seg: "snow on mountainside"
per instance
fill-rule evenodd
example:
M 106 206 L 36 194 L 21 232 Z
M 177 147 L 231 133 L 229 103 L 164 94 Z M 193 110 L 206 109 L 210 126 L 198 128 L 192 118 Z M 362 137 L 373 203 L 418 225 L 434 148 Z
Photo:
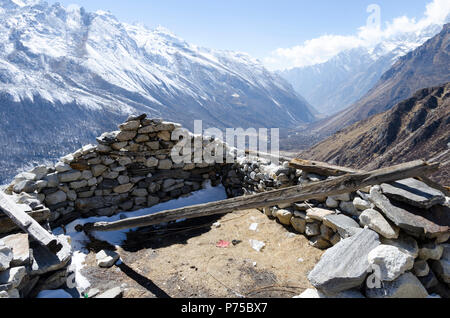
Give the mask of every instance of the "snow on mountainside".
M 142 26 L 122 23 L 109 13 L 103 12 L 90 13 L 81 8 L 73 6 L 65 8 L 57 4 L 51 5 L 37 0 L 0 0 L 0 130 L 0 145 L 9 151 L 0 153 L 0 182 L 18 167 L 24 164 L 54 158 L 61 154 L 93 140 L 99 133 L 110 130 L 130 114 L 144 112 L 153 117 L 161 117 L 181 123 L 191 129 L 195 118 L 204 120 L 204 126 L 229 127 L 290 127 L 314 120 L 314 109 L 280 76 L 268 71 L 256 60 L 246 54 L 201 48 L 184 41 L 163 28 L 151 30 Z
M 278 73 L 292 84 L 295 89 L 303 96 L 319 111 L 327 115 L 335 113 L 354 103 L 372 88 L 386 71 L 402 56 L 415 49 L 440 32 L 442 25 L 431 25 L 418 32 L 407 32 L 386 40 L 373 47 L 360 47 L 342 52 L 325 63 L 282 71 Z

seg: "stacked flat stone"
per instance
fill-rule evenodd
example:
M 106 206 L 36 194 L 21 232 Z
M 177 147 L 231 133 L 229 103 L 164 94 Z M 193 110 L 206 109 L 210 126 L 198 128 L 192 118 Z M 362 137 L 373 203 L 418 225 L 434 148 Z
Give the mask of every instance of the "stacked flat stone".
M 97 138 L 98 145 L 88 145 L 62 158 L 53 166 L 41 166 L 18 175 L 7 189 L 7 193 L 15 195 L 16 200 L 29 205 L 36 211 L 48 208 L 51 212 L 50 220 L 54 225 L 66 224 L 78 218 L 95 215 L 110 216 L 120 212 L 133 211 L 152 206 L 185 195 L 202 188 L 206 180 L 210 180 L 214 186 L 220 183 L 224 163 L 175 163 L 172 159 L 172 150 L 179 140 L 174 132 L 181 125 L 156 119 L 148 119 L 144 115 L 129 118 L 125 123 L 119 125 L 119 130 L 103 134 Z M 198 137 L 189 134 L 191 145 L 198 145 Z M 200 145 L 205 145 L 213 139 L 200 137 Z M 218 145 L 226 145 L 217 141 Z

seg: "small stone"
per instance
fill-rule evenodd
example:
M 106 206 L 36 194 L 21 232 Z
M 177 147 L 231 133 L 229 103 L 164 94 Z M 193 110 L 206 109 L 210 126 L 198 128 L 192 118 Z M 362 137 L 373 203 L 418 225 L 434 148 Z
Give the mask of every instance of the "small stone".
M 134 121 L 130 121 L 120 125 L 119 128 L 122 131 L 136 131 L 140 126 L 140 121 L 136 121 L 138 120 Z
M 111 289 L 95 297 L 96 298 L 107 298 L 112 299 L 117 298 L 121 298 L 123 294 L 122 288 L 121 287 L 117 287 L 112 289 Z
M 394 239 L 398 238 L 399 234 L 399 229 L 391 224 L 384 218 L 382 214 L 377 211 L 372 209 L 367 209 L 360 215 L 359 219 L 362 225 L 367 226 L 384 237 L 390 239 Z
M 292 217 L 290 223 L 291 221 L 291 224 L 296 231 L 302 234 L 304 234 L 306 230 L 306 220 L 305 220 L 301 218 L 296 217 Z
M 165 170 L 170 170 L 172 168 L 173 164 L 172 160 L 168 159 L 164 159 L 159 161 L 158 169 Z
M 412 237 L 405 234 L 401 233 L 398 238 L 399 239 L 387 239 L 381 236 L 381 240 L 382 244 L 395 246 L 409 253 L 412 257 L 417 258 L 419 254 L 419 249 L 417 241 L 413 238 Z
M 26 274 L 26 269 L 23 265 L 19 267 L 14 267 L 4 271 L 0 272 L 0 285 L 7 285 L 7 284 L 11 286 L 10 289 L 16 288 L 19 286 Z
M 276 216 L 282 225 L 290 225 L 290 221 L 292 217 L 292 213 L 290 211 L 281 209 L 276 211 Z
M 371 209 L 371 205 L 370 202 L 364 200 L 358 197 L 355 197 L 354 201 L 353 199 L 353 204 L 356 209 L 362 211 L 364 211 L 368 209 Z
M 96 254 L 96 257 L 97 265 L 103 268 L 109 268 L 113 266 L 118 260 L 120 258 L 119 254 L 113 251 L 103 250 Z
M 427 262 L 423 260 L 416 260 L 416 263 L 415 261 L 414 266 L 412 272 L 418 277 L 425 277 L 429 274 L 430 270 L 430 268 Z
M 335 213 L 334 211 L 318 208 L 314 208 L 312 209 L 308 209 L 307 212 L 307 216 L 312 219 L 315 220 L 319 221 L 323 221 L 323 220 L 325 217 Z
M 341 241 L 341 235 L 340 237 L 339 233 L 336 233 L 331 237 L 330 242 L 333 246 L 337 244 Z
M 161 200 L 157 197 L 153 196 L 149 196 L 147 200 L 147 203 L 148 207 L 151 207 L 159 203 L 160 201 Z
M 328 208 L 338 208 L 339 206 L 339 201 L 336 200 L 331 197 L 328 197 L 326 201 L 326 203 L 325 203 Z
M 323 222 L 326 226 L 331 228 L 339 233 L 342 238 L 347 238 L 357 234 L 362 231 L 358 223 L 351 218 L 342 214 L 336 215 L 338 214 L 331 214 L 324 218 Z
M 64 163 L 62 162 L 58 162 L 55 166 L 56 171 L 61 173 L 66 172 L 72 170 L 72 169 L 69 164 Z
M 58 204 L 66 201 L 67 200 L 67 196 L 66 193 L 60 190 L 54 193 L 47 195 L 45 201 L 46 205 L 50 206 Z
M 130 183 L 126 184 L 120 185 L 113 189 L 114 192 L 120 194 L 129 192 L 132 188 L 133 188 L 134 184 Z
M 128 157 L 121 157 L 118 159 L 118 163 L 122 166 L 127 166 L 133 163 L 133 161 Z
M 409 272 L 407 272 L 399 277 L 399 278 L 391 282 L 384 282 L 381 288 L 370 288 L 366 287 L 366 296 L 370 298 L 427 298 L 428 294 L 426 290 L 416 276 Z
M 151 157 L 146 160 L 145 165 L 150 168 L 155 167 L 157 167 L 159 163 L 159 160 L 158 159 L 154 157 Z
M 397 247 L 390 245 L 379 245 L 368 254 L 368 260 L 369 264 L 377 265 L 380 271 L 375 273 L 379 275 L 378 279 L 382 281 L 392 281 L 396 279 L 401 275 L 407 271 L 412 269 L 414 265 L 414 258 L 408 253 Z
M 342 201 L 339 206 L 340 210 L 342 210 L 347 215 L 359 217 L 359 216 L 361 213 L 361 212 L 357 210 L 351 201 Z
M 318 249 L 324 250 L 327 249 L 332 246 L 329 241 L 328 241 L 320 236 L 315 236 L 310 239 L 310 245 Z
M 80 171 L 76 170 L 72 170 L 62 173 L 58 173 L 59 182 L 64 183 L 76 181 L 80 179 L 82 175 Z
M 334 231 L 330 228 L 323 224 L 320 227 L 321 237 L 328 241 L 330 241 L 331 237 L 334 235 Z
M 351 195 L 350 193 L 346 193 L 344 194 L 333 196 L 331 198 L 337 201 L 345 201 L 343 202 L 351 201 Z
M 10 266 L 20 266 L 25 265 L 29 262 L 30 258 L 30 250 L 28 238 L 28 234 L 17 233 L 17 234 L 10 235 L 2 239 L 6 247 L 9 247 L 12 251 L 12 257 L 11 261 Z M 2 247 L 0 245 L 0 260 L 1 258 L 1 251 Z M 0 266 L 0 270 L 2 270 L 1 265 Z
M 440 260 L 431 261 L 431 266 L 435 274 L 444 282 L 448 284 L 450 284 L 450 244 L 446 244 L 442 245 L 444 249 L 442 256 Z
M 171 135 L 169 131 L 162 131 L 157 134 L 158 138 L 164 141 L 170 141 L 171 139 Z
M 28 193 L 33 193 L 36 189 L 37 188 L 36 183 L 35 181 L 27 180 L 23 180 L 14 185 L 13 190 L 15 193 L 19 193 L 19 194 L 23 192 Z
M 438 260 L 442 257 L 444 250 L 444 249 L 443 245 L 439 245 L 434 243 L 428 243 L 420 246 L 419 253 L 419 258 L 423 260 L 427 260 L 431 259 L 432 260 Z
M 11 261 L 13 260 L 13 253 L 11 248 L 7 246 L 6 247 L 2 241 L 0 241 L 0 272 L 5 270 L 9 269 Z
M 316 236 L 320 234 L 320 227 L 318 223 L 309 223 L 305 225 L 307 226 L 306 227 L 305 232 L 306 236 L 311 237 Z
M 99 164 L 97 165 L 92 166 L 91 170 L 94 177 L 98 177 L 100 176 L 108 169 L 107 166 Z
M 118 135 L 117 133 L 116 139 L 121 142 L 125 141 L 129 141 L 135 138 L 137 134 L 137 132 L 135 131 L 121 131 Z
M 136 188 L 132 193 L 133 196 L 140 197 L 147 197 L 148 195 L 148 191 L 146 189 L 140 188 Z
M 128 176 L 122 175 L 120 175 L 117 179 L 117 180 L 121 186 L 122 185 L 128 183 L 129 183 L 130 180 Z

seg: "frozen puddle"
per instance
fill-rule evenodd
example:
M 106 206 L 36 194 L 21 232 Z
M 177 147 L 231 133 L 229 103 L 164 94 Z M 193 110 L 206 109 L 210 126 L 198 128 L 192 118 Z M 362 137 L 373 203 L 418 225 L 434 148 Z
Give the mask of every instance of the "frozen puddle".
M 89 253 L 85 246 L 89 239 L 84 232 L 78 232 L 74 229 L 76 225 L 83 225 L 87 223 L 102 222 L 110 222 L 117 221 L 124 217 L 129 218 L 153 214 L 165 210 L 170 210 L 192 205 L 208 203 L 227 199 L 225 188 L 221 184 L 213 188 L 209 181 L 204 189 L 194 192 L 189 196 L 173 200 L 148 208 L 132 212 L 125 212 L 109 217 L 94 217 L 76 220 L 66 226 L 66 235 L 71 238 L 71 244 L 73 253 L 72 260 L 69 271 L 75 273 L 75 282 L 77 287 L 80 292 L 85 292 L 91 287 L 89 281 L 81 274 L 81 270 L 85 265 L 85 259 Z M 92 232 L 93 236 L 100 240 L 105 241 L 115 246 L 120 246 L 126 239 L 127 233 L 135 229 L 129 229 L 110 232 Z M 64 235 L 63 228 L 57 228 L 52 232 L 56 235 Z

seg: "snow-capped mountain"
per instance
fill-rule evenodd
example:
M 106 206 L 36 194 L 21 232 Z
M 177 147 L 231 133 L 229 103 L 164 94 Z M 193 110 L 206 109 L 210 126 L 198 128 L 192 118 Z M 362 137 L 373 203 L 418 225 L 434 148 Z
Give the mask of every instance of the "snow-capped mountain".
M 10 170 L 27 162 L 54 158 L 87 142 L 92 142 L 99 133 L 110 130 L 131 113 L 146 113 L 150 116 L 173 120 L 191 128 L 195 119 L 203 119 L 204 126 L 229 127 L 288 127 L 314 120 L 313 109 L 292 87 L 289 83 L 276 74 L 267 71 L 260 62 L 246 54 L 202 48 L 184 41 L 164 28 L 152 30 L 140 25 L 130 25 L 119 21 L 108 12 L 89 13 L 82 8 L 72 6 L 65 8 L 58 4 L 49 5 L 45 2 L 36 0 L 0 0 L 0 144 L 4 150 L 0 155 L 0 183 Z
M 325 63 L 282 71 L 279 74 L 289 81 L 299 93 L 307 99 L 318 111 L 328 115 L 335 113 L 356 102 L 374 86 L 381 77 L 400 57 L 417 48 L 442 30 L 442 25 L 431 25 L 418 32 L 406 32 L 384 41 L 373 47 L 359 47 L 342 52 Z

